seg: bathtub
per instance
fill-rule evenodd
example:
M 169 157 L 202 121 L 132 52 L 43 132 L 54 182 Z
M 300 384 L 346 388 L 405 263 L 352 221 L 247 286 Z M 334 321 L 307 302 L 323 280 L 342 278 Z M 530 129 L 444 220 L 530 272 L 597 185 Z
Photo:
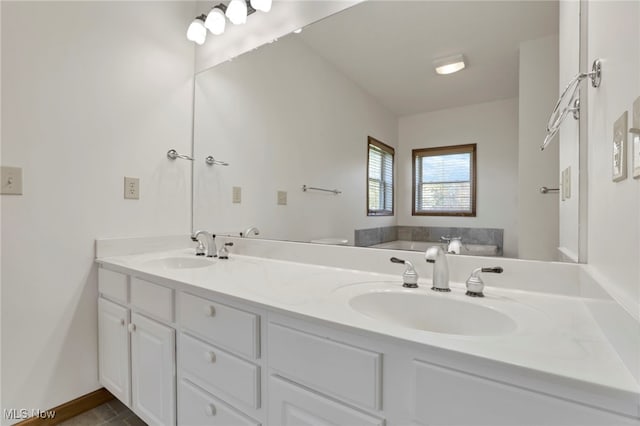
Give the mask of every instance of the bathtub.
M 395 240 L 370 246 L 368 247 L 401 250 L 416 251 L 425 252 L 429 247 L 436 246 L 440 246 L 445 250 L 447 245 L 437 242 L 411 241 L 403 240 Z M 500 256 L 499 247 L 495 245 L 468 244 L 462 243 L 462 249 L 460 254 L 465 255 L 488 256 Z

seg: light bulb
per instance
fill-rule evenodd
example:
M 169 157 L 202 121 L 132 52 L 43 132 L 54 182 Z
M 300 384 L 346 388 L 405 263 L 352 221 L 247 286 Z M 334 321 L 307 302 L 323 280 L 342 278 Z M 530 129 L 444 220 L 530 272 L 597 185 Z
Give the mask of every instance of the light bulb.
M 231 0 L 227 8 L 226 13 L 227 18 L 235 25 L 238 25 L 246 23 L 247 17 L 247 5 L 245 0 Z
M 187 33 L 187 39 L 194 42 L 199 45 L 203 45 L 206 39 L 207 31 L 204 25 L 204 21 L 203 17 L 196 17 L 191 23 L 188 28 Z
M 251 0 L 250 3 L 253 8 L 259 11 L 265 12 L 269 12 L 271 9 L 272 4 L 272 0 Z
M 213 7 L 209 13 L 205 21 L 204 25 L 212 34 L 216 35 L 220 35 L 224 33 L 226 24 L 226 20 L 224 12 L 218 7 Z

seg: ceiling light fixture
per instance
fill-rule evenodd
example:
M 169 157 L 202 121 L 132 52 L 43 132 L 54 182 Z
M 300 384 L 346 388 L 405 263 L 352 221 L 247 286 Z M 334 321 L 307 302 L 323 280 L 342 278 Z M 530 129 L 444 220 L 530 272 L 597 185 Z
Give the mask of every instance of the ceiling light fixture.
M 246 23 L 248 12 L 247 4 L 245 0 L 232 0 L 227 7 L 226 13 L 227 19 L 235 25 L 240 25 Z
M 226 20 L 225 16 L 226 6 L 223 4 L 219 4 L 221 5 L 214 6 L 208 14 L 204 24 L 207 29 L 214 35 L 220 35 L 224 33 L 226 25 Z
M 272 0 L 250 0 L 250 3 L 251 7 L 259 11 L 264 12 L 269 12 L 271 8 L 272 4 Z
M 433 63 L 436 73 L 442 75 L 451 74 L 459 71 L 465 68 L 466 64 L 464 58 L 462 54 L 461 54 L 451 56 L 434 60 Z
M 199 45 L 203 45 L 206 39 L 207 31 L 205 27 L 205 23 L 206 15 L 202 14 L 194 19 L 189 26 L 187 32 L 187 39 L 194 42 Z
M 294 29 L 293 33 L 298 34 L 300 34 L 302 32 L 302 28 L 300 28 L 295 30 Z

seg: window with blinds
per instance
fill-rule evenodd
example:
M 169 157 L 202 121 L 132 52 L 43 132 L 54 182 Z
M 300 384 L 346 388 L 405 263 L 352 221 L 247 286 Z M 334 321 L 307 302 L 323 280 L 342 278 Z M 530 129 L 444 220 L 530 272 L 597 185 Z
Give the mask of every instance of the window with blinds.
M 390 216 L 394 214 L 394 159 L 395 149 L 371 137 L 368 137 L 368 154 L 367 199 L 367 212 L 368 216 Z
M 476 144 L 431 148 L 413 150 L 413 215 L 448 216 L 476 216 Z

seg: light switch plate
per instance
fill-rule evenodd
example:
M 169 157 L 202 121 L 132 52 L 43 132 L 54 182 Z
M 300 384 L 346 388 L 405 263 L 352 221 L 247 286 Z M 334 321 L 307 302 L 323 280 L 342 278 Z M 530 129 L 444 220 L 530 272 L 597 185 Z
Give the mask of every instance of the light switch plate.
M 627 134 L 628 112 L 626 111 L 615 121 L 613 130 L 612 161 L 612 179 L 615 183 L 621 181 L 627 178 Z
M 232 203 L 238 204 L 241 203 L 242 197 L 242 191 L 241 187 L 235 186 L 232 189 Z
M 277 204 L 280 205 L 287 205 L 287 192 L 285 191 L 277 191 Z
M 630 133 L 633 147 L 632 156 L 632 170 L 633 178 L 636 179 L 640 178 L 640 97 L 638 97 L 633 104 L 633 109 L 632 128 Z
M 22 195 L 22 168 L 17 167 L 13 167 L 1 166 L 1 195 Z
M 128 177 L 124 177 L 124 198 L 127 199 L 136 199 L 136 200 L 140 198 L 139 189 L 139 178 Z
M 563 200 L 570 199 L 571 197 L 571 166 L 568 166 L 562 173 L 562 198 Z

